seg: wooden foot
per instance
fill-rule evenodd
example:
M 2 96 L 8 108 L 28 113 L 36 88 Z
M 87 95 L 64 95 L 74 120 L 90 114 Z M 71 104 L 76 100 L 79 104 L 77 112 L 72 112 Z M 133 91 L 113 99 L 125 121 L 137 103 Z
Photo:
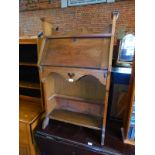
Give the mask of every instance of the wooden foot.
M 135 141 L 133 140 L 132 140 L 125 138 L 124 133 L 124 129 L 122 127 L 121 130 L 123 141 L 125 144 L 134 145 L 135 145 Z
M 44 129 L 48 126 L 49 122 L 49 118 L 50 117 L 46 116 L 42 124 L 42 129 Z
M 104 145 L 105 133 L 105 128 L 103 126 L 102 131 L 101 144 L 102 145 Z

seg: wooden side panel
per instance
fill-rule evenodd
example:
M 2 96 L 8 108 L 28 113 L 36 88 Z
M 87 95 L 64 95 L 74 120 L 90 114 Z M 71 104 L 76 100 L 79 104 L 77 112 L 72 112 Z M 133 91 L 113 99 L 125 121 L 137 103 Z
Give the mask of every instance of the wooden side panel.
M 55 82 L 53 77 L 51 73 L 47 78 L 46 76 L 46 79 L 43 84 L 44 88 L 44 89 L 45 98 L 47 98 L 53 94 L 55 93 L 55 86 L 54 82 Z
M 108 59 L 109 57 L 108 64 L 109 71 L 111 71 L 112 67 L 112 63 L 113 53 L 114 39 L 115 32 L 116 26 L 116 22 L 119 15 L 118 11 L 114 11 L 112 14 L 113 17 L 112 22 L 112 36 L 110 42 L 109 55 Z M 104 60 L 102 63 L 102 66 L 104 66 Z
M 44 38 L 40 38 L 38 41 L 38 65 L 39 67 L 40 63 L 43 53 L 44 49 L 46 46 L 46 40 L 48 39 Z
M 107 78 L 106 91 L 104 97 L 104 106 L 103 117 L 103 121 L 102 134 L 101 141 L 101 145 L 104 145 L 105 134 L 106 122 L 107 116 L 108 102 L 109 93 L 110 83 L 111 75 L 110 71 Z
M 102 67 L 106 67 L 108 66 L 109 52 L 110 42 L 110 38 L 81 38 L 68 38 L 62 39 L 64 38 L 55 39 L 51 38 L 53 39 L 48 38 L 46 42 L 46 46 L 44 50 L 44 53 L 42 58 L 41 65 L 54 66 L 60 66 L 75 67 L 94 68 L 101 68 L 101 64 L 102 62 Z
M 38 56 L 38 61 L 39 59 L 41 54 L 41 50 L 42 44 L 44 39 L 42 38 L 38 38 L 37 42 L 37 46 Z
M 53 111 L 57 104 L 55 98 L 51 98 L 53 99 L 47 101 L 46 109 L 46 113 L 47 115 L 51 113 Z

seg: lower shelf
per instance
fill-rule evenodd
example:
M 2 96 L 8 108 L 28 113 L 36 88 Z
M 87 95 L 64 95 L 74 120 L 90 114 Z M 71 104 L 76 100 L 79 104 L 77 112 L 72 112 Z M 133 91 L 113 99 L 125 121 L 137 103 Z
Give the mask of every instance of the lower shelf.
M 99 117 L 91 116 L 93 115 L 84 114 L 76 112 L 72 112 L 67 110 L 59 110 L 55 109 L 55 111 L 54 109 L 50 115 L 50 118 L 55 120 L 60 121 L 67 123 L 74 124 L 72 125 L 77 125 L 93 129 L 100 130 L 101 130 L 102 126 L 102 122 L 103 118 Z

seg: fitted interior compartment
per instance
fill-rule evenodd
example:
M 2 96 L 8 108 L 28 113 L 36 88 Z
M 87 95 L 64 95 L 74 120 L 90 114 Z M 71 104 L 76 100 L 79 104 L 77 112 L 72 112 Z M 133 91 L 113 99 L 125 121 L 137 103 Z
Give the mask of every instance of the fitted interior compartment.
M 19 47 L 19 52 L 20 50 L 19 55 L 19 62 L 24 62 L 27 63 L 25 62 L 30 63 L 37 63 L 37 56 L 38 58 L 37 49 L 37 44 L 20 44 Z
M 56 120 L 61 121 L 72 124 L 95 129 L 99 131 L 102 127 L 103 116 L 104 106 L 104 95 L 105 87 L 99 81 L 99 80 L 94 77 L 90 75 L 83 76 L 78 79 L 78 80 L 74 82 L 70 82 L 62 77 L 61 75 L 56 73 L 52 73 L 47 77 L 45 81 L 44 86 L 48 91 L 45 92 L 47 98 L 46 105 L 46 111 L 50 116 L 50 118 Z
M 60 74 L 56 73 L 52 73 L 46 78 L 45 83 L 45 87 L 46 87 L 48 91 L 46 91 L 47 97 L 48 99 L 54 95 L 55 94 L 63 95 L 66 96 L 71 97 L 80 98 L 83 100 L 103 104 L 105 88 L 97 78 L 91 75 L 88 75 L 80 77 L 77 81 L 71 82 L 70 82 L 66 79 Z
M 39 83 L 39 72 L 37 67 L 31 66 L 19 66 L 19 81 L 28 82 L 35 83 Z

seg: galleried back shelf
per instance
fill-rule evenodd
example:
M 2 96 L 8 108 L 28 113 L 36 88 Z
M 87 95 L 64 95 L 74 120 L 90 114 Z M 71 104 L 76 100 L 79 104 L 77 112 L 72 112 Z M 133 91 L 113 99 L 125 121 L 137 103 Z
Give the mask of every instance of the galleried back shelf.
M 76 126 L 80 126 L 84 128 L 89 128 L 93 130 L 97 130 L 101 133 L 100 142 L 104 146 L 104 142 L 106 123 L 106 119 L 108 103 L 109 88 L 111 71 L 112 61 L 113 44 L 114 42 L 115 26 L 118 15 L 118 12 L 113 12 L 113 17 L 111 31 L 110 33 L 102 34 L 81 35 L 71 36 L 44 36 L 44 40 L 42 41 L 41 54 L 39 65 L 40 77 L 43 87 L 46 116 L 43 122 L 43 128 L 46 128 L 48 124 L 50 119 L 72 124 Z

